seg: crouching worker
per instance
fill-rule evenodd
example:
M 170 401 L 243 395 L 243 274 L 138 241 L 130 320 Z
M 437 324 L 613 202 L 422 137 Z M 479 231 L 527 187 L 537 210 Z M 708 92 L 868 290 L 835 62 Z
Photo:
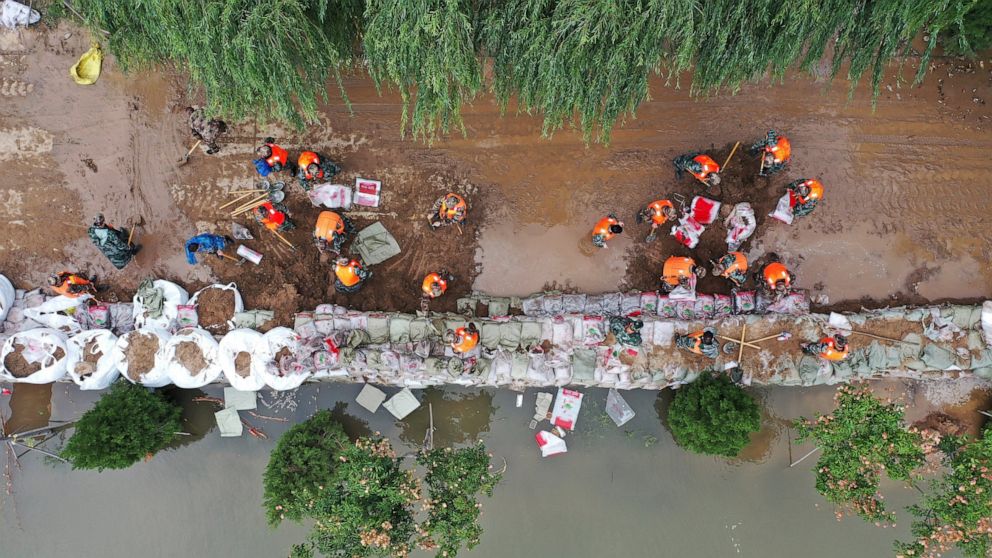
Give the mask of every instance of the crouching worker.
M 831 337 L 825 337 L 816 342 L 806 343 L 801 345 L 802 350 L 807 354 L 815 356 L 828 361 L 840 361 L 846 359 L 849 355 L 849 346 L 846 339 L 843 335 L 838 334 Z
M 648 243 L 653 242 L 656 238 L 656 229 L 670 220 L 674 221 L 677 217 L 677 212 L 673 204 L 670 200 L 665 199 L 663 200 L 657 200 L 651 203 L 645 208 L 638 213 L 636 222 L 639 224 L 647 222 L 651 222 L 651 231 L 645 239 Z
M 473 322 L 469 322 L 467 326 L 458 328 L 453 331 L 448 329 L 446 336 L 449 340 L 450 346 L 456 354 L 464 354 L 469 352 L 477 346 L 480 336 L 479 331 Z
M 706 271 L 702 266 L 698 266 L 693 258 L 689 257 L 683 257 L 671 256 L 664 263 L 661 288 L 664 292 L 669 293 L 679 287 L 690 291 L 694 290 L 696 277 L 701 278 L 705 276 Z
M 759 176 L 767 176 L 775 173 L 785 168 L 791 158 L 791 144 L 787 137 L 779 134 L 773 130 L 769 130 L 765 138 L 752 145 L 750 150 L 752 154 L 756 154 L 760 153 L 762 158 Z
M 257 147 L 255 152 L 258 158 L 253 162 L 259 174 L 264 177 L 271 173 L 285 170 L 289 170 L 289 162 L 287 150 L 274 143 L 274 138 L 269 137 L 264 140 L 263 145 Z
M 675 339 L 675 347 L 687 351 L 713 359 L 718 358 L 720 346 L 716 338 L 716 334 L 715 329 L 708 327 L 700 331 L 689 334 L 676 334 Z
M 609 329 L 619 343 L 632 346 L 640 346 L 642 343 L 641 329 L 643 328 L 643 321 L 630 316 L 614 316 L 609 319 Z
M 794 217 L 800 217 L 808 215 L 814 210 L 818 203 L 822 199 L 824 191 L 822 183 L 815 179 L 801 179 L 791 183 L 786 187 L 789 195 L 789 203 Z
M 188 264 L 195 265 L 197 262 L 196 253 L 212 254 L 220 258 L 226 257 L 223 250 L 228 242 L 234 242 L 225 237 L 215 234 L 205 233 L 193 237 L 186 241 L 185 248 Z
M 606 242 L 615 236 L 623 232 L 623 224 L 613 213 L 599 220 L 596 224 L 592 232 L 592 242 L 594 246 L 601 248 L 606 248 Z
M 275 231 L 288 231 L 295 228 L 295 224 L 289 219 L 286 207 L 280 203 L 266 202 L 255 209 L 255 218 L 257 222 L 269 229 Z
M 422 290 L 423 296 L 427 299 L 435 299 L 443 295 L 447 290 L 449 282 L 453 281 L 454 277 L 443 269 L 441 272 L 433 272 L 428 274 L 424 279 L 422 283 Z
M 110 261 L 116 269 L 123 269 L 133 258 L 138 251 L 140 247 L 131 245 L 128 240 L 129 234 L 128 229 L 117 229 L 106 223 L 102 214 L 98 214 L 88 231 L 88 235 L 91 240 Z
M 443 226 L 447 226 L 453 224 L 460 224 L 465 222 L 467 214 L 467 204 L 464 198 L 457 194 L 453 193 L 449 193 L 437 199 L 433 205 L 428 217 L 431 227 L 435 230 Z
M 302 188 L 305 192 L 311 190 L 316 183 L 330 179 L 340 171 L 340 167 L 317 153 L 310 151 L 304 151 L 298 159 L 297 177 Z
M 681 178 L 686 171 L 708 187 L 719 185 L 721 180 L 719 174 L 721 167 L 710 156 L 703 154 L 689 154 L 677 157 L 673 161 L 676 171 L 677 178 Z
M 85 294 L 95 294 L 96 290 L 94 284 L 84 276 L 65 271 L 59 273 L 49 275 L 48 280 L 48 285 L 56 294 L 70 298 L 77 298 Z
M 787 294 L 791 288 L 791 284 L 795 281 L 795 275 L 787 269 L 785 265 L 781 263 L 777 255 L 771 254 L 769 262 L 765 264 L 755 278 L 761 287 L 766 293 L 777 296 L 781 296 Z
M 348 237 L 354 234 L 355 230 L 354 226 L 348 218 L 332 211 L 322 211 L 318 216 L 315 227 L 314 234 L 314 239 L 317 249 L 322 252 L 329 251 L 335 254 L 339 254 Z
M 357 260 L 341 257 L 336 260 L 334 267 L 335 278 L 334 287 L 338 292 L 348 294 L 357 293 L 364 285 L 365 281 L 371 277 L 372 272 Z
M 728 279 L 733 283 L 735 288 L 741 288 L 747 279 L 748 262 L 746 257 L 743 253 L 735 251 L 722 256 L 720 259 L 713 263 L 713 275 Z
M 188 118 L 188 124 L 190 128 L 192 136 L 203 143 L 206 147 L 206 154 L 211 155 L 216 153 L 221 149 L 217 144 L 218 139 L 227 131 L 227 126 L 225 122 L 217 119 L 208 119 L 203 108 L 188 107 L 186 111 Z

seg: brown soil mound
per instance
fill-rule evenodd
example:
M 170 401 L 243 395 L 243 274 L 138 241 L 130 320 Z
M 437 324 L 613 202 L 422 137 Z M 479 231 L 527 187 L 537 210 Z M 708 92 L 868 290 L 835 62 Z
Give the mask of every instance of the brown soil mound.
M 21 353 L 25 347 L 21 344 L 15 342 L 14 347 L 14 351 L 7 355 L 4 361 L 4 365 L 10 374 L 15 377 L 20 378 L 29 376 L 39 371 L 42 367 L 41 363 L 36 363 L 32 364 L 28 363 Z M 61 348 L 57 348 L 54 354 L 56 360 L 63 358 L 65 353 Z
M 913 424 L 913 426 L 921 430 L 932 430 L 937 432 L 943 436 L 960 436 L 966 433 L 968 429 L 961 421 L 949 415 L 942 412 L 937 411 L 929 414 L 923 419 Z
M 251 356 L 249 352 L 242 351 L 237 354 L 235 360 L 235 369 L 237 374 L 242 377 L 248 377 L 251 373 Z
M 278 365 L 284 358 L 291 357 L 292 353 L 288 347 L 284 347 L 278 351 L 275 356 L 275 361 Z
M 229 330 L 227 322 L 233 318 L 235 298 L 233 291 L 227 289 L 211 288 L 202 292 L 197 298 L 197 309 L 200 327 L 214 333 L 225 332 Z
M 103 354 L 99 349 L 99 342 L 95 339 L 91 339 L 85 346 L 83 350 L 83 360 L 76 364 L 75 370 L 80 379 L 84 379 L 92 374 L 96 371 L 97 364 Z
M 127 377 L 133 381 L 137 382 L 154 367 L 155 361 L 155 355 L 159 348 L 159 341 L 157 337 L 151 334 L 145 333 L 130 336 L 128 346 L 125 352 L 125 356 L 128 363 Z
M 175 351 L 176 360 L 189 371 L 192 376 L 198 375 L 208 364 L 201 349 L 197 344 L 190 341 L 183 341 L 178 344 Z

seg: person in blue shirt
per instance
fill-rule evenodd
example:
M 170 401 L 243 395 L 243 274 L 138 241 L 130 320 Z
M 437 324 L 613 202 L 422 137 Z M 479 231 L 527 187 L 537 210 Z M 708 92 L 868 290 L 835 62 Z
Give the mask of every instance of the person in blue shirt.
M 199 252 L 215 254 L 218 257 L 223 257 L 223 250 L 226 246 L 227 242 L 234 242 L 225 237 L 214 234 L 204 233 L 193 237 L 186 241 L 185 248 L 187 260 L 189 264 L 196 264 L 197 260 L 195 254 Z

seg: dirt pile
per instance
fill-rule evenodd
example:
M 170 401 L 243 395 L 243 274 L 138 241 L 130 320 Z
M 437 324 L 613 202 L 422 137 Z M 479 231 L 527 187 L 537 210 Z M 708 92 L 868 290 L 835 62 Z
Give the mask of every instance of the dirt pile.
M 227 332 L 229 328 L 227 322 L 234 317 L 235 299 L 234 291 L 227 289 L 211 288 L 202 292 L 197 298 L 197 309 L 200 327 L 212 333 L 222 333 Z
M 29 364 L 22 354 L 25 346 L 19 343 L 13 344 L 14 350 L 5 357 L 4 361 L 4 365 L 11 375 L 18 378 L 23 378 L 31 375 L 42 369 L 42 363 Z M 64 357 L 65 353 L 61 348 L 57 348 L 54 354 L 56 361 Z
M 250 377 L 251 371 L 251 354 L 245 351 L 237 353 L 235 360 L 235 370 L 238 375 L 244 378 Z
M 76 364 L 75 370 L 80 379 L 84 379 L 93 374 L 96 370 L 97 364 L 103 355 L 99 348 L 99 344 L 96 339 L 92 339 L 87 343 L 83 349 L 82 360 Z
M 968 427 L 957 419 L 943 412 L 936 411 L 930 413 L 923 419 L 913 424 L 913 426 L 921 430 L 931 430 L 938 433 L 942 436 L 959 436 L 963 435 L 968 431 Z
M 201 349 L 197 344 L 190 341 L 183 341 L 178 344 L 175 351 L 175 355 L 178 362 L 188 370 L 192 376 L 198 375 L 208 364 Z
M 127 374 L 128 378 L 135 382 L 139 382 L 143 376 L 149 372 L 155 365 L 155 356 L 159 348 L 159 341 L 157 337 L 151 334 L 145 333 L 131 335 L 129 338 L 129 344 L 125 351 L 125 355 L 128 365 Z

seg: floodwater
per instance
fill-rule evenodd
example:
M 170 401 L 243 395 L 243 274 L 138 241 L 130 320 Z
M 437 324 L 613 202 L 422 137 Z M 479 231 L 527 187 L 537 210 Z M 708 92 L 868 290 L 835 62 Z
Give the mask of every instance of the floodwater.
M 831 407 L 833 388 L 802 389 L 778 388 L 755 392 L 767 403 L 766 426 L 744 458 L 732 462 L 690 454 L 676 447 L 658 418 L 671 395 L 645 391 L 622 392 L 638 416 L 619 429 L 603 414 L 606 390 L 588 390 L 576 431 L 568 436 L 569 453 L 542 461 L 527 424 L 533 412 L 534 389 L 525 394 L 523 408 L 515 408 L 515 393 L 453 389 L 425 390 L 418 395 L 433 406 L 436 445 L 462 444 L 481 437 L 494 454 L 497 468 L 507 463 L 505 478 L 492 499 L 484 499 L 482 545 L 464 555 L 479 558 L 515 556 L 532 557 L 670 556 L 679 558 L 889 556 L 892 538 L 907 535 L 907 521 L 892 529 L 876 528 L 856 519 L 835 520 L 832 509 L 813 490 L 812 458 L 790 470 L 790 451 L 795 460 L 812 448 L 790 443 L 784 420 Z M 244 416 L 267 432 L 269 439 L 220 438 L 216 431 L 123 471 L 86 472 L 44 463 L 39 456 L 25 456 L 13 477 L 14 496 L 4 495 L 0 531 L 4 558 L 99 556 L 106 558 L 197 556 L 224 557 L 285 556 L 292 544 L 305 538 L 305 528 L 287 523 L 273 530 L 266 526 L 261 504 L 261 474 L 285 424 Z M 374 416 L 352 403 L 360 385 L 307 386 L 296 393 L 296 409 L 259 407 L 258 414 L 302 420 L 318 408 L 331 408 L 347 419 L 351 434 L 380 431 L 393 440 L 401 453 L 416 447 L 424 438 L 429 420 L 426 405 L 398 424 L 383 409 Z M 53 393 L 52 419 L 77 418 L 98 396 L 58 384 Z M 911 502 L 914 491 L 894 484 L 885 488 L 887 503 L 895 510 Z M 194 412 L 192 430 L 201 432 L 210 424 L 208 403 Z

